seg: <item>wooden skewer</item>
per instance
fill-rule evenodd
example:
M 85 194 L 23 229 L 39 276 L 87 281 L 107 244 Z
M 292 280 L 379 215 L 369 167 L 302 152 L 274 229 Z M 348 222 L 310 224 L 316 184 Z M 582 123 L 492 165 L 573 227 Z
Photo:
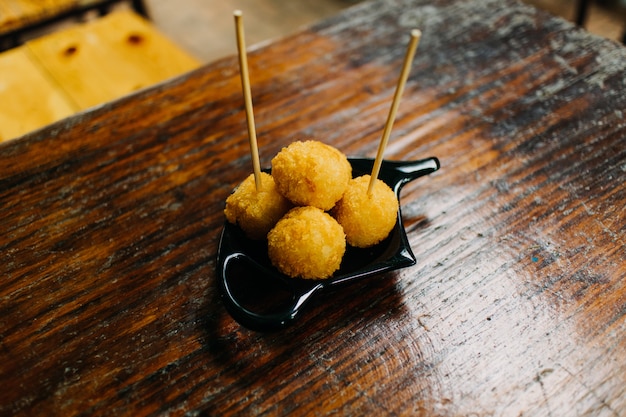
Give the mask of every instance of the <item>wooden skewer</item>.
M 404 90 L 411 66 L 421 35 L 421 30 L 415 29 L 411 31 L 411 37 L 404 60 L 403 66 L 393 99 L 392 104 L 384 129 L 383 135 L 379 144 L 377 154 L 372 171 L 368 189 L 368 195 L 372 193 L 374 185 L 379 174 L 384 152 L 395 120 L 401 96 Z
M 250 148 L 254 174 L 256 190 L 261 190 L 261 172 L 256 133 L 253 110 L 250 84 L 248 67 L 246 50 L 243 23 L 243 15 L 241 10 L 235 10 L 234 13 L 240 69 L 240 73 L 245 105 Z

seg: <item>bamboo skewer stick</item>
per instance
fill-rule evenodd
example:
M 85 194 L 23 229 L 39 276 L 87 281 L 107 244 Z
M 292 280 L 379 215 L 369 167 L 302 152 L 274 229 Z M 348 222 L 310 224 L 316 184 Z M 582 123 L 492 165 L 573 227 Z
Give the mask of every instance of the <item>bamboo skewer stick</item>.
M 383 158 L 384 151 L 387 145 L 399 105 L 400 99 L 407 81 L 411 66 L 421 35 L 421 30 L 415 29 L 411 31 L 411 38 L 406 53 L 402 69 L 394 95 L 392 103 L 384 129 L 383 135 L 379 144 L 377 154 L 372 171 L 367 194 L 371 195 L 374 185 L 379 174 Z
M 246 50 L 243 23 L 243 15 L 241 10 L 234 10 L 234 15 L 236 30 L 237 44 L 239 60 L 241 81 L 244 98 L 248 132 L 251 155 L 256 188 L 257 191 L 261 190 L 261 172 L 256 133 L 253 110 L 250 84 Z

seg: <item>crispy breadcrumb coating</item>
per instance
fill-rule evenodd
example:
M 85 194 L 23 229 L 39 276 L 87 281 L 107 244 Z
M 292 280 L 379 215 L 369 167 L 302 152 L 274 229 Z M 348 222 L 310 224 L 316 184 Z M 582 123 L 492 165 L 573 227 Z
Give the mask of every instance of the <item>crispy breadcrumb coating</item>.
M 379 179 L 376 180 L 371 194 L 367 194 L 371 175 L 364 175 L 351 180 L 347 189 L 342 198 L 334 207 L 332 214 L 343 227 L 348 244 L 362 248 L 373 246 L 386 238 L 396 223 L 399 203 L 396 196 L 389 186 Z
M 227 199 L 224 213 L 228 221 L 239 226 L 250 239 L 264 239 L 269 231 L 276 223 L 293 205 L 277 191 L 274 180 L 271 175 L 261 172 L 261 189 L 257 192 L 254 174 L 249 175 L 233 192 Z
M 330 277 L 340 266 L 346 247 L 345 235 L 341 226 L 327 213 L 318 208 L 308 206 L 306 207 L 297 207 L 289 211 L 268 234 L 268 254 L 273 265 L 284 274 L 289 276 L 310 279 L 322 279 Z
M 318 141 L 308 140 L 310 141 L 297 141 L 282 149 L 272 160 L 272 174 L 275 180 L 279 192 L 297 206 L 312 206 L 329 211 L 342 196 L 352 175 L 352 168 L 345 155 L 335 148 Z

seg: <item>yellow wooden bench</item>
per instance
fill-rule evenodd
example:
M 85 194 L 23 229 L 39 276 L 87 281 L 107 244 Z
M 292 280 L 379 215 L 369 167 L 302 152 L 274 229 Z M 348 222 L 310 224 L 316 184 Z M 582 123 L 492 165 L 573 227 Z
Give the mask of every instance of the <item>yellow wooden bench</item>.
M 114 99 L 198 67 L 200 62 L 182 50 L 153 27 L 148 21 L 130 10 L 110 13 L 104 17 L 35 39 L 22 46 L 0 53 L 0 141 L 15 137 L 50 123 L 73 113 Z
M 68 99 L 61 89 L 57 88 L 33 61 L 31 56 L 23 46 L 0 54 L 0 141 L 9 139 L 73 114 L 77 109 Z
M 129 3 L 136 12 L 145 17 L 149 17 L 143 0 L 0 0 L 0 50 L 15 47 L 22 43 L 22 36 L 40 28 L 71 17 L 82 17 L 87 12 L 95 10 L 102 15 L 106 14 L 115 3 Z

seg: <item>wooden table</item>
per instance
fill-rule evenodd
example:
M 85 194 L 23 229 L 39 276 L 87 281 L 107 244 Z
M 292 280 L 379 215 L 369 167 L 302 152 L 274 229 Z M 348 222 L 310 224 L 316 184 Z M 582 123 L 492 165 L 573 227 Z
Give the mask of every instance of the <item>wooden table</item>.
M 292 327 L 266 334 L 241 327 L 225 310 L 216 283 L 216 256 L 226 196 L 251 170 L 236 57 L 224 59 L 166 83 L 68 119 L 36 133 L 0 145 L 0 386 L 1 415 L 325 415 L 558 416 L 626 416 L 626 78 L 626 49 L 513 0 L 388 0 L 362 4 L 296 35 L 254 49 L 249 57 L 262 163 L 265 167 L 280 148 L 297 139 L 314 138 L 333 144 L 351 156 L 374 156 L 412 27 L 422 28 L 423 36 L 385 157 L 401 161 L 438 156 L 442 170 L 407 185 L 402 192 L 402 214 L 418 264 L 319 295 Z

